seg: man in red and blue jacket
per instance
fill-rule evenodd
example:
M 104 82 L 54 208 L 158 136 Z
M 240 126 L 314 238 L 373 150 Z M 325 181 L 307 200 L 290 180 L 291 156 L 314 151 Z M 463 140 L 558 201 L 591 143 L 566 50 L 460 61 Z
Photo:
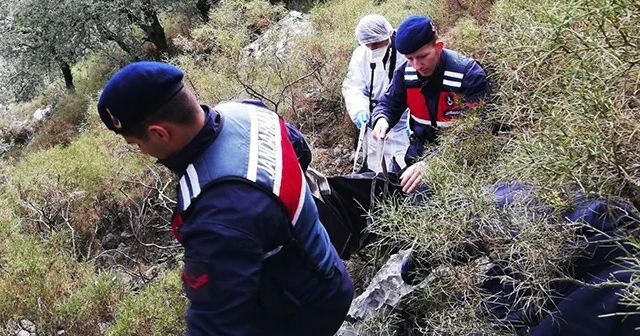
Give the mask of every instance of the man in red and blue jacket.
M 467 109 L 475 107 L 487 100 L 490 90 L 486 75 L 479 63 L 452 50 L 444 49 L 444 43 L 438 40 L 436 29 L 429 18 L 422 16 L 410 16 L 402 22 L 397 29 L 395 42 L 398 52 L 404 55 L 408 61 L 395 71 L 392 81 L 385 94 L 373 110 L 372 118 L 373 126 L 373 136 L 378 139 L 386 137 L 388 130 L 396 124 L 405 110 L 410 109 L 409 127 L 412 133 L 409 148 L 405 156 L 405 160 L 408 167 L 401 177 L 401 183 L 405 192 L 410 193 L 420 185 L 421 163 L 416 161 L 422 156 L 425 143 L 437 143 L 439 129 L 451 126 L 451 121 L 463 115 Z
M 186 316 L 188 336 L 221 335 L 237 336 L 248 335 L 306 335 L 329 336 L 334 334 L 344 320 L 353 296 L 352 282 L 319 219 L 317 209 L 303 175 L 303 170 L 310 161 L 310 152 L 301 134 L 259 101 L 230 101 L 212 107 L 200 105 L 193 93 L 184 86 L 182 71 L 168 64 L 157 62 L 137 62 L 124 67 L 108 81 L 99 99 L 98 110 L 105 125 L 131 143 L 137 145 L 142 153 L 158 158 L 160 162 L 178 175 L 177 205 L 173 219 L 173 232 L 184 248 L 184 265 L 182 275 L 185 291 L 190 303 Z

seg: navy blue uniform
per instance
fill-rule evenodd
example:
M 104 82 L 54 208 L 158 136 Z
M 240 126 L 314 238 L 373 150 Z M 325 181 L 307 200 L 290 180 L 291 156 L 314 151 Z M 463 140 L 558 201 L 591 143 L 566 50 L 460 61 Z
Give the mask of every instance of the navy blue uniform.
M 410 166 L 423 152 L 424 144 L 428 142 L 436 142 L 439 128 L 445 128 L 450 126 L 450 121 L 463 114 L 465 110 L 486 99 L 491 91 L 484 71 L 478 63 L 451 50 L 442 49 L 439 64 L 430 77 L 422 77 L 407 61 L 395 71 L 392 81 L 385 94 L 373 110 L 372 121 L 373 126 L 379 118 L 385 118 L 391 128 L 396 124 L 406 109 L 410 108 L 409 126 L 412 132 L 409 148 L 405 159 Z
M 338 329 L 347 313 L 353 294 L 352 284 L 342 262 L 331 245 L 322 253 L 329 258 L 330 272 L 320 272 L 304 251 L 293 244 L 286 244 L 292 235 L 291 220 L 281 201 L 258 185 L 245 182 L 237 178 L 228 178 L 205 188 L 182 215 L 183 224 L 174 219 L 175 232 L 185 249 L 183 278 L 187 295 L 191 302 L 186 315 L 188 336 L 213 335 L 332 335 Z M 160 162 L 180 175 L 190 174 L 188 167 L 217 142 L 223 141 L 225 123 L 219 111 L 203 106 L 207 114 L 205 126 L 185 149 L 177 155 Z M 301 134 L 292 127 L 287 126 L 286 133 L 303 167 L 307 166 L 310 160 L 310 152 Z M 259 107 L 264 105 L 248 102 Z M 283 186 L 287 183 L 284 175 Z

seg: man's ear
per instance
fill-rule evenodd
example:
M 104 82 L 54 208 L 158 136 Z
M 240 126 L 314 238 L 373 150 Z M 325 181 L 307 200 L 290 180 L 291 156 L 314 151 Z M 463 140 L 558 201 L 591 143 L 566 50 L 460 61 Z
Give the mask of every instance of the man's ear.
M 165 127 L 159 125 L 153 124 L 148 126 L 147 130 L 148 134 L 151 139 L 160 140 L 164 142 L 168 142 L 169 140 L 169 133 Z
M 444 47 L 444 42 L 442 41 L 437 41 L 436 43 L 436 47 L 440 52 Z

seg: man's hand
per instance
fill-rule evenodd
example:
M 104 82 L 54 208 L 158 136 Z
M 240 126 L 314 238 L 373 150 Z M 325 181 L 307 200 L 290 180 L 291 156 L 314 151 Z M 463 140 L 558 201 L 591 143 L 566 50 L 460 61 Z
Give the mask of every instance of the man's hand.
M 414 191 L 420 186 L 421 182 L 421 178 L 422 172 L 424 168 L 424 162 L 420 161 L 407 168 L 400 177 L 401 181 L 402 191 L 408 194 Z
M 376 122 L 372 133 L 373 137 L 377 140 L 382 139 L 386 139 L 389 126 L 388 122 L 383 118 L 379 118 Z

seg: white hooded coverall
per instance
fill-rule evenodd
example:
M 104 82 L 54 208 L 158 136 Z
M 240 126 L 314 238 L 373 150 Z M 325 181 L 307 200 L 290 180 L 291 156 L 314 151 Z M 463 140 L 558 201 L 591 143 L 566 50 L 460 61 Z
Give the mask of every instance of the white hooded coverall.
M 360 45 L 354 50 L 349 65 L 348 72 L 342 84 L 342 92 L 350 118 L 355 122 L 357 113 L 364 110 L 370 113 L 369 106 L 369 93 L 371 81 L 371 69 L 370 65 L 371 51 L 364 45 Z M 407 111 L 405 111 L 400 120 L 389 132 L 384 145 L 384 157 L 388 166 L 393 156 L 401 168 L 405 167 L 404 157 L 409 145 L 409 139 L 407 133 Z M 381 62 L 377 62 L 374 72 L 373 88 L 371 97 L 375 103 L 381 98 L 390 82 L 389 75 L 389 67 L 392 57 L 387 57 L 385 66 Z M 373 171 L 378 172 L 382 170 L 380 162 L 376 162 L 377 150 L 377 145 L 370 128 L 366 132 L 368 145 L 367 156 L 368 167 Z M 407 60 L 404 56 L 396 52 L 396 70 Z

